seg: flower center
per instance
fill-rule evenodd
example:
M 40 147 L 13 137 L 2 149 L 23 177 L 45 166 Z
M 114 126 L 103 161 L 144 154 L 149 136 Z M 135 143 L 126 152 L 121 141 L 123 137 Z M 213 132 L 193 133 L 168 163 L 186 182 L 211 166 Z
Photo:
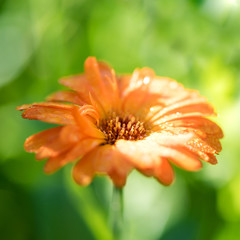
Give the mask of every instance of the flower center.
M 113 145 L 116 141 L 120 139 L 131 140 L 140 140 L 147 136 L 149 131 L 146 127 L 144 123 L 136 119 L 134 116 L 130 115 L 122 117 L 117 116 L 113 116 L 116 114 L 108 118 L 100 120 L 99 129 L 105 134 L 106 140 L 107 143 Z

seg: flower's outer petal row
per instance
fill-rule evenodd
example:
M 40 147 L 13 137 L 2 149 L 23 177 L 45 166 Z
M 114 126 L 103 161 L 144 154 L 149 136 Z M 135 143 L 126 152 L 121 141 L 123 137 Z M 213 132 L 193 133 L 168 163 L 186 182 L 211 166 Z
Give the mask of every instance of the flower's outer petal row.
M 68 163 L 80 158 L 73 171 L 73 176 L 76 182 L 81 185 L 88 185 L 96 174 L 104 174 L 109 176 L 117 187 L 125 186 L 127 176 L 134 167 L 147 176 L 152 176 L 165 185 L 171 184 L 174 178 L 171 162 L 185 170 L 194 171 L 200 169 L 202 165 L 200 158 L 215 165 L 217 161 L 215 155 L 222 149 L 219 139 L 223 137 L 223 132 L 218 125 L 204 117 L 215 115 L 213 107 L 197 91 L 186 89 L 174 80 L 164 77 L 157 77 L 150 68 L 136 69 L 133 74 L 116 79 L 114 70 L 102 62 L 97 62 L 94 57 L 89 57 L 85 62 L 84 69 L 86 74 L 61 79 L 59 82 L 75 91 L 60 91 L 49 96 L 46 103 L 36 103 L 29 105 L 22 105 L 16 109 L 23 110 L 22 118 L 34 119 L 57 124 L 64 125 L 35 134 L 27 139 L 24 146 L 26 151 L 36 153 L 36 159 L 48 158 L 44 169 L 46 173 L 52 173 Z M 105 118 L 113 112 L 133 115 L 145 123 L 145 126 L 151 126 L 152 133 L 142 140 L 133 141 L 119 140 L 113 145 L 106 144 L 105 136 L 98 128 L 100 120 Z M 64 102 L 72 103 L 72 105 L 64 104 Z
M 64 91 L 59 91 L 55 93 L 54 93 L 47 97 L 47 101 L 54 102 L 66 102 L 75 104 L 80 105 L 88 104 L 81 99 L 79 94 L 75 92 L 71 91 L 66 91 L 66 90 Z
M 166 163 L 166 158 L 162 157 L 161 150 L 156 142 L 149 140 L 134 141 L 118 140 L 116 144 L 117 149 L 123 154 L 130 163 L 134 167 L 144 174 L 148 176 L 152 176 L 158 179 L 162 184 L 167 185 L 171 184 L 174 179 L 174 174 L 172 168 L 169 163 Z
M 104 140 L 99 139 L 85 138 L 74 144 L 71 148 L 66 151 L 63 152 L 57 156 L 50 157 L 46 163 L 44 169 L 45 173 L 52 173 L 59 169 L 68 163 L 72 162 L 78 159 L 86 154 L 104 142 Z
M 86 73 L 83 75 L 69 77 L 61 79 L 60 83 L 68 87 L 77 92 L 80 96 L 82 100 L 89 104 L 94 104 L 92 105 L 98 106 L 99 113 L 104 114 L 110 111 L 118 106 L 119 98 L 117 83 L 114 70 L 110 68 L 105 64 L 97 61 L 95 57 L 89 57 L 85 62 L 84 68 Z
M 90 184 L 95 174 L 105 174 L 110 176 L 114 182 L 115 186 L 121 187 L 125 185 L 127 176 L 129 172 L 130 172 L 132 168 L 130 164 L 125 160 L 123 155 L 114 147 L 116 146 L 108 145 L 104 145 L 96 148 L 91 151 L 82 158 L 75 166 L 73 170 L 73 176 L 76 182 L 81 185 L 86 185 Z

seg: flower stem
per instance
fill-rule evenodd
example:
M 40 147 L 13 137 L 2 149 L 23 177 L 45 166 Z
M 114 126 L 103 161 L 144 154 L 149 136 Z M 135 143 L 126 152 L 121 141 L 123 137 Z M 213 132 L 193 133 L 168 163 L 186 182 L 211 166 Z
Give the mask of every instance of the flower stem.
M 114 238 L 118 240 L 121 239 L 122 228 L 123 222 L 123 192 L 122 188 L 120 188 L 113 186 L 113 190 L 111 206 L 110 213 L 110 222 Z

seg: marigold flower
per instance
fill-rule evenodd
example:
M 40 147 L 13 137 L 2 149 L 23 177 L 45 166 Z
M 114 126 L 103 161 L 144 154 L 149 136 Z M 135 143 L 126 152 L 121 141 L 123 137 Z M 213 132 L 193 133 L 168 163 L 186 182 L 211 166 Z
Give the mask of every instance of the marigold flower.
M 201 159 L 212 164 L 217 164 L 215 154 L 221 151 L 221 145 L 219 139 L 223 137 L 223 133 L 220 127 L 206 117 L 215 115 L 213 108 L 197 91 L 186 89 L 180 84 L 169 78 L 155 76 L 154 71 L 148 68 L 136 69 L 132 75 L 116 76 L 114 70 L 104 63 L 96 61 L 95 57 L 90 57 L 84 62 L 85 74 L 60 79 L 61 84 L 71 89 L 57 92 L 48 97 L 46 102 L 19 106 L 17 110 L 24 110 L 22 118 L 35 119 L 50 123 L 59 124 L 60 126 L 43 131 L 27 138 L 24 145 L 26 151 L 36 153 L 36 160 L 48 159 L 44 169 L 46 173 L 54 172 L 66 164 L 78 160 L 73 169 L 73 177 L 79 185 L 88 185 L 96 174 L 104 174 L 109 176 L 117 187 L 125 186 L 127 176 L 134 168 L 147 176 L 152 176 L 165 185 L 171 184 L 174 178 L 172 164 L 189 171 L 195 171 L 202 167 Z

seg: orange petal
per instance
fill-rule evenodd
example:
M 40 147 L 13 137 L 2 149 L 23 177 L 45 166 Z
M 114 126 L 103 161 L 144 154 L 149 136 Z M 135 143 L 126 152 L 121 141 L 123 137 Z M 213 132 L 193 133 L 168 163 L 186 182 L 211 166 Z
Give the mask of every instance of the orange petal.
M 202 152 L 214 154 L 218 152 L 210 146 L 204 141 L 201 139 L 196 137 L 196 138 L 193 139 L 186 144 L 187 147 L 191 147 L 192 150 L 192 148 L 195 149 L 197 151 L 202 151 Z
M 159 163 L 160 159 L 161 153 L 159 150 L 159 146 L 156 142 L 148 140 L 129 141 L 125 140 L 118 140 L 115 145 L 119 152 L 126 156 L 126 157 L 133 166 L 139 169 L 147 169 L 151 168 Z
M 82 105 L 86 104 L 80 97 L 77 93 L 69 91 L 59 91 L 55 93 L 54 93 L 47 97 L 47 101 L 53 101 L 62 102 L 66 102 L 73 103 L 78 105 Z
M 38 160 L 44 159 L 46 158 L 55 157 L 62 153 L 63 152 L 67 150 L 71 147 L 70 144 L 65 144 L 58 139 L 54 142 L 51 142 L 42 146 L 36 152 L 36 156 L 34 157 Z
M 161 183 L 165 185 L 169 185 L 173 182 L 174 178 L 174 173 L 172 167 L 168 161 L 164 158 L 161 158 L 161 160 L 159 164 L 154 170 L 154 174 L 155 178 L 161 182 Z
M 217 162 L 216 157 L 215 159 L 214 154 L 218 154 L 217 150 L 219 150 L 218 147 L 215 146 L 215 148 L 210 145 L 206 142 L 199 138 L 194 138 L 196 139 L 193 139 L 189 142 L 186 145 L 187 148 L 198 155 L 198 156 L 204 160 L 204 161 L 209 162 L 212 164 L 216 164 Z M 219 144 L 221 143 L 217 140 L 219 143 Z M 220 146 L 221 148 L 221 145 Z
M 198 117 L 203 117 L 203 114 L 198 112 L 184 113 L 176 112 L 178 113 L 169 114 L 171 115 L 166 115 L 157 120 L 154 120 L 154 125 L 159 125 L 164 123 L 171 122 L 177 120 L 181 120 L 185 121 L 183 120 L 187 118 Z
M 22 111 L 27 109 L 31 107 L 33 105 L 31 104 L 23 104 L 23 105 L 16 107 L 16 110 Z
M 119 97 L 116 79 L 114 70 L 112 69 L 106 64 L 102 62 L 98 62 L 95 57 L 88 57 L 86 61 L 85 62 L 84 67 L 87 79 L 92 88 L 91 94 L 97 102 L 101 104 L 105 112 L 108 112 L 113 109 L 116 109 L 118 105 Z
M 25 147 L 26 151 L 36 152 L 36 159 L 40 160 L 45 158 L 54 157 L 67 150 L 76 142 L 80 140 L 82 136 L 77 127 L 78 126 L 70 125 L 69 126 L 59 127 L 47 130 L 40 133 L 34 135 L 27 139 L 25 143 Z
M 132 168 L 125 160 L 124 156 L 122 156 L 114 146 L 110 145 L 104 145 L 96 148 L 83 157 L 75 166 L 73 172 L 73 176 L 76 182 L 81 185 L 86 185 L 90 183 L 95 174 L 99 173 L 109 175 L 113 180 L 115 185 L 120 187 L 124 185 L 126 181 L 127 174 L 129 173 Z
M 176 165 L 179 167 L 189 171 L 195 171 L 201 168 L 202 167 L 202 163 L 201 162 L 198 158 L 198 156 L 192 153 L 188 150 L 183 148 L 178 147 L 174 148 L 170 148 L 162 146 L 160 146 L 161 156 L 162 156 L 169 159 Z
M 196 98 L 194 97 L 199 96 L 198 92 L 194 90 L 185 89 L 182 84 L 181 84 L 174 80 L 170 78 L 164 77 L 160 77 L 156 76 L 151 82 L 149 89 L 149 90 L 152 94 L 156 93 L 160 93 L 162 102 L 166 105 L 172 104 L 177 102 L 182 101 L 185 99 L 192 98 Z
M 76 182 L 81 185 L 86 185 L 90 184 L 94 176 L 97 172 L 106 173 L 108 172 L 111 167 L 111 157 L 109 154 L 109 145 L 105 145 L 98 147 L 87 154 L 76 164 L 73 170 L 73 177 Z
M 197 129 L 207 134 L 207 135 L 211 135 L 217 138 L 221 138 L 223 137 L 223 133 L 221 128 L 215 123 L 208 119 L 201 117 L 191 117 L 187 118 L 170 121 L 169 120 L 168 124 L 175 127 L 185 127 L 189 129 Z
M 102 143 L 102 141 L 97 139 L 82 139 L 82 140 L 75 144 L 69 151 L 65 151 L 65 152 L 55 157 L 50 158 L 46 163 L 45 166 L 44 171 L 47 173 L 52 173 L 54 172 L 63 166 L 68 163 L 76 160 L 76 159 L 81 157 L 89 152 L 93 149 L 95 148 Z
M 72 143 L 78 142 L 84 138 L 86 138 L 86 135 L 84 135 L 79 127 L 80 126 L 74 125 L 67 125 L 62 128 L 59 138 L 60 137 L 62 142 L 73 144 Z
M 209 158 L 208 162 L 212 164 L 217 164 L 218 161 L 217 161 L 216 157 L 212 154 L 208 154 Z
M 24 147 L 27 152 L 34 152 L 38 151 L 39 148 L 44 145 L 54 141 L 58 139 L 61 131 L 63 127 L 57 127 L 49 129 L 33 135 L 27 138 L 24 144 Z
M 46 122 L 57 124 L 64 124 L 62 125 L 71 124 L 75 124 L 75 121 L 72 115 L 72 112 L 73 106 L 65 104 L 59 104 L 50 102 L 48 103 L 35 103 L 33 104 L 22 113 L 23 118 L 39 120 Z
M 167 186 L 168 185 L 169 185 L 173 182 L 174 178 L 174 172 L 172 167 L 168 161 L 164 158 L 160 158 L 160 159 L 159 163 L 152 167 L 153 168 L 147 169 L 137 169 L 141 172 L 147 176 L 153 176 L 159 181 L 163 184 Z
M 70 76 L 63 78 L 59 80 L 60 84 L 61 84 L 77 92 L 82 100 L 88 104 L 90 104 L 89 93 L 91 91 L 91 87 L 87 79 L 84 75 L 76 75 L 74 76 Z
M 157 133 L 153 133 L 148 137 L 146 138 L 150 141 L 153 141 L 161 145 L 166 146 L 184 146 L 184 144 L 189 142 L 194 136 L 194 134 L 190 132 L 179 133 L 178 131 L 174 132 L 175 129 L 173 127 L 173 131 L 167 131 Z
M 153 121 L 155 121 L 166 115 L 174 114 L 175 113 L 179 113 L 181 114 L 194 112 L 195 113 L 200 113 L 204 116 L 214 115 L 214 111 L 211 105 L 207 102 L 205 98 L 198 96 L 197 98 L 193 99 L 189 99 L 172 104 L 165 107 L 154 116 Z
M 220 152 L 222 149 L 221 143 L 220 143 L 219 139 L 214 136 L 210 135 L 209 135 L 204 139 L 203 139 L 207 144 L 213 148 L 218 152 Z
M 162 159 L 161 152 L 162 148 L 153 140 L 128 141 L 124 140 L 120 140 L 116 142 L 116 146 L 121 153 L 125 156 L 127 161 L 128 161 L 141 172 L 147 176 L 152 176 L 156 178 L 161 182 L 166 185 L 171 184 L 174 178 L 173 170 L 171 166 L 164 157 Z
M 110 172 L 108 173 L 110 174 L 108 174 L 112 180 L 115 186 L 120 188 L 124 186 L 126 184 L 127 176 L 127 172 L 124 174 L 120 174 L 118 171 L 114 170 Z

